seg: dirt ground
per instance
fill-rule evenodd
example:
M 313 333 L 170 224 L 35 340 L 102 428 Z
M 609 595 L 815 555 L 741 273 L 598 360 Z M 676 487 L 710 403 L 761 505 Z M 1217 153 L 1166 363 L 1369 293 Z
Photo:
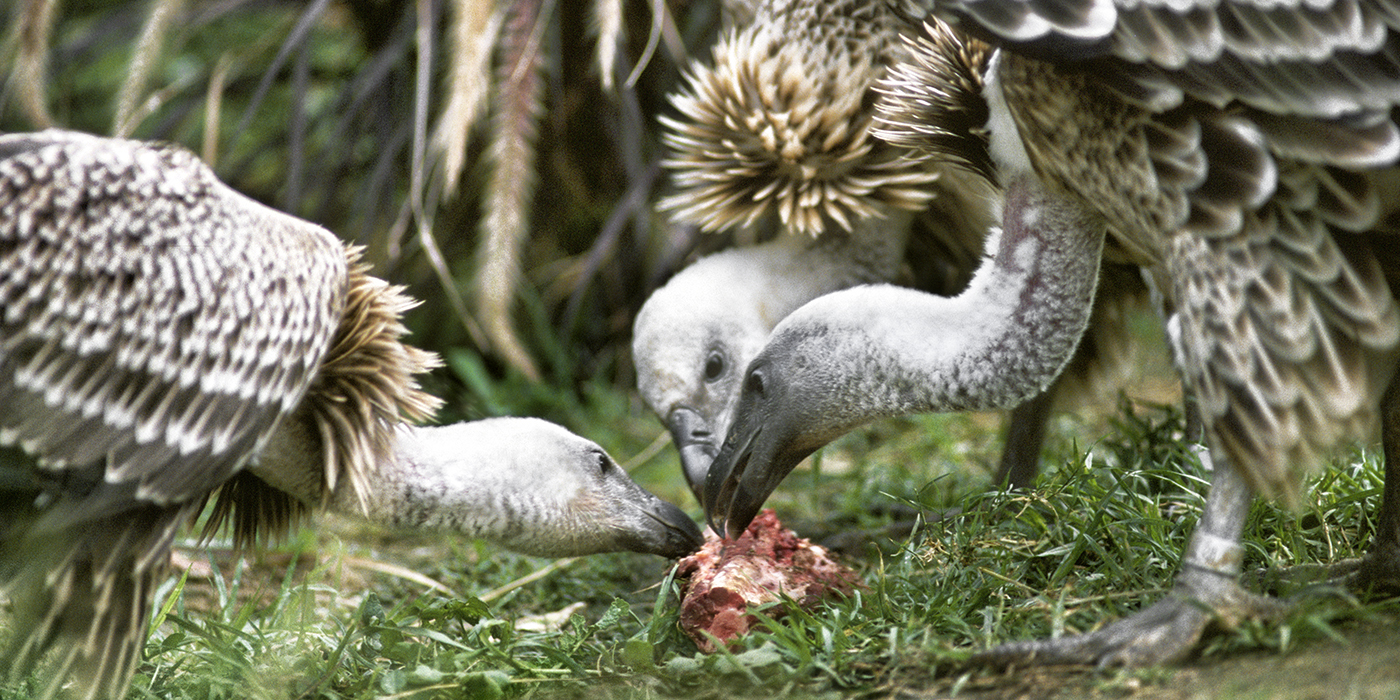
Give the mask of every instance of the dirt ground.
M 952 679 L 926 690 L 899 690 L 889 696 L 901 700 L 940 700 L 947 697 L 980 700 L 1012 700 L 1088 698 L 1129 698 L 1133 700 L 1204 700 L 1217 698 L 1247 700 L 1374 700 L 1400 698 L 1400 615 L 1392 614 L 1339 624 L 1336 629 L 1344 639 L 1317 638 L 1301 642 L 1288 652 L 1260 651 L 1210 656 L 1173 668 L 1134 673 L 1098 672 L 1066 668 L 1052 668 L 1017 672 L 1013 675 L 975 678 L 958 683 Z

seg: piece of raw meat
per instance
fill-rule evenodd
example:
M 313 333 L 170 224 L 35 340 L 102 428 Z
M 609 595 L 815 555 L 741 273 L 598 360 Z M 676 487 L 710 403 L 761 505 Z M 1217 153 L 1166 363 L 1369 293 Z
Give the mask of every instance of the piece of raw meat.
M 716 649 L 714 638 L 725 643 L 748 632 L 758 619 L 748 613 L 749 609 L 777 600 L 781 592 L 806 609 L 812 608 L 829 596 L 851 594 L 856 586 L 864 587 L 855 572 L 832 559 L 825 549 L 783 527 L 771 509 L 764 509 L 737 540 L 727 541 L 706 529 L 706 542 L 699 551 L 679 561 L 678 577 L 686 578 L 680 613 L 680 626 L 695 642 L 701 651 L 712 654 Z M 765 612 L 778 618 L 784 611 L 780 606 Z

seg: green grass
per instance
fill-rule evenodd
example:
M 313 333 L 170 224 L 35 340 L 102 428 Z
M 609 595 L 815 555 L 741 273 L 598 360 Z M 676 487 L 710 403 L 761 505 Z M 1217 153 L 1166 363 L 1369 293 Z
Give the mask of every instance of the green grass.
M 1057 437 L 1038 488 L 1027 495 L 987 491 L 999 431 L 985 416 L 922 416 L 874 426 L 842 439 L 788 479 L 772 502 L 784 519 L 807 535 L 888 524 L 901 505 L 936 511 L 958 506 L 963 513 L 924 525 L 912 538 L 876 540 L 867 557 L 854 560 L 870 588 L 811 612 L 796 610 L 746 639 L 733 653 L 703 656 L 676 630 L 676 584 L 659 558 L 623 554 L 589 557 L 559 565 L 437 535 L 386 533 L 348 522 L 324 521 L 257 562 L 236 561 L 220 548 L 181 550 L 213 571 L 174 577 L 160 590 L 156 618 L 131 698 L 815 697 L 882 696 L 898 688 L 940 687 L 953 692 L 1000 681 L 960 666 L 969 653 L 999 642 L 1088 630 L 1155 600 L 1169 587 L 1179 553 L 1200 512 L 1207 481 L 1193 453 L 1181 444 L 1181 417 L 1165 408 L 1122 408 L 1101 439 L 1090 443 Z M 1259 503 L 1250 516 L 1246 570 L 1332 561 L 1363 553 L 1382 480 L 1377 456 L 1357 452 L 1320 477 L 1310 502 L 1296 513 Z M 634 471 L 648 487 L 697 511 L 685 494 L 672 450 L 654 449 L 661 430 L 625 393 L 595 386 L 563 402 L 575 421 L 569 426 L 602 442 L 622 460 L 644 456 Z M 1387 604 L 1363 606 L 1344 594 L 1314 598 L 1281 624 L 1250 624 L 1210 638 L 1202 648 L 1208 661 L 1251 649 L 1286 652 L 1304 639 L 1332 636 L 1345 621 L 1394 612 Z M 1108 693 L 1167 683 L 1171 670 L 1087 674 L 1087 691 Z M 1054 432 L 1062 437 L 1097 430 L 1061 418 Z M 25 682 L 4 689 L 3 697 L 29 697 L 34 689 Z M 539 579 L 501 593 L 499 587 L 543 570 Z M 415 578 L 428 577 L 454 592 L 432 591 Z

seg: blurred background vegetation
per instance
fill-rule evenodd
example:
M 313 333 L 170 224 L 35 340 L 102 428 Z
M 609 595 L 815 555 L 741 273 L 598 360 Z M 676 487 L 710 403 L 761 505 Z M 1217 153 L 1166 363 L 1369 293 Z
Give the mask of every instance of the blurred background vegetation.
M 408 287 L 424 303 L 408 317 L 415 344 L 444 353 L 451 363 L 428 387 L 449 400 L 443 421 L 506 412 L 535 414 L 559 420 L 557 390 L 582 398 L 591 379 L 620 388 L 634 386 L 628 352 L 631 318 L 649 293 L 701 243 L 694 231 L 672 225 L 652 212 L 651 202 L 667 180 L 660 169 L 656 119 L 690 52 L 706 50 L 718 29 L 718 2 L 665 0 L 140 0 L 20 0 L 8 3 L 0 131 L 26 131 L 50 126 L 179 143 L 202 155 L 225 181 L 260 201 L 326 226 L 347 240 L 363 244 L 379 275 Z M 504 380 L 520 389 L 541 380 L 551 391 L 495 391 L 491 383 Z

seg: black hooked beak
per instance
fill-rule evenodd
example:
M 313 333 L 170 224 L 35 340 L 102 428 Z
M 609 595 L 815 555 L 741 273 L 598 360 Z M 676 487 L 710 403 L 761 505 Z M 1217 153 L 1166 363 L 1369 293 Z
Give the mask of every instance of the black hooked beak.
M 761 427 L 741 436 L 734 430 L 714 460 L 707 474 L 702 502 L 709 527 L 717 533 L 725 533 L 726 537 L 737 538 L 747 527 L 766 498 L 767 492 L 760 499 L 741 498 L 740 481 L 744 475 L 751 456 L 754 440 L 761 431 Z
M 736 539 L 747 527 L 782 480 L 804 459 L 827 441 L 803 435 L 802 427 L 807 424 L 805 406 L 792 406 L 784 404 L 781 386 L 770 377 L 766 381 L 760 358 L 750 365 L 743 392 L 723 445 L 707 473 L 703 503 L 710 528 Z
M 686 556 L 698 550 L 704 544 L 704 537 L 694 520 L 678 507 L 671 503 L 657 498 L 652 507 L 646 510 L 646 515 L 655 521 L 660 527 L 653 532 L 649 540 L 632 547 L 633 551 L 654 554 L 674 559 Z
M 708 523 L 713 530 L 733 539 L 742 534 L 783 479 L 806 457 L 814 451 L 815 447 L 803 449 L 786 445 L 776 436 L 780 431 L 741 411 L 719 453 L 712 464 L 706 479 L 703 503 Z
M 711 427 L 696 410 L 682 406 L 674 409 L 668 414 L 666 423 L 679 454 L 684 475 L 697 501 L 704 502 L 702 494 L 707 473 L 718 451 L 715 437 L 712 432 Z
M 623 534 L 622 549 L 645 554 L 658 554 L 669 559 L 679 559 L 704 545 L 704 535 L 700 531 L 700 526 L 674 504 L 647 493 L 649 497 L 641 507 L 641 517 L 645 518 L 642 525 Z

